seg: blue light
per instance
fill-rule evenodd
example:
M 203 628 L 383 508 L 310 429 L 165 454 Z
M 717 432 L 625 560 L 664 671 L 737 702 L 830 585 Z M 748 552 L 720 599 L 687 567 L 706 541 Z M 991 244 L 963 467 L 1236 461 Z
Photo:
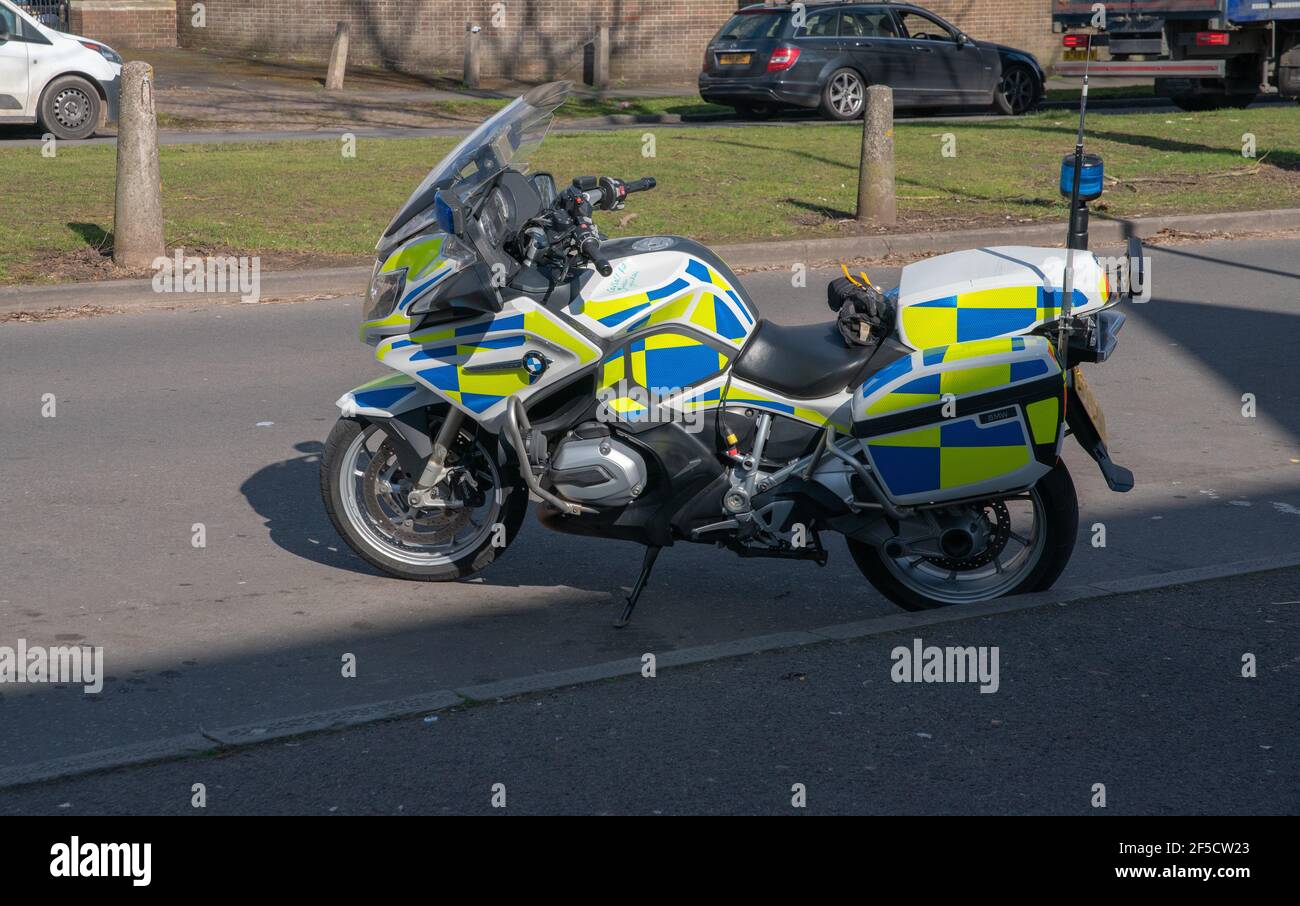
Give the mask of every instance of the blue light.
M 435 219 L 440 229 L 448 234 L 455 235 L 455 218 L 451 207 L 447 203 L 440 192 L 435 194 L 434 206 L 435 214 Z
M 1104 170 L 1101 156 L 1094 154 L 1085 154 L 1083 158 L 1083 166 L 1080 178 L 1080 200 L 1091 201 L 1101 196 L 1103 189 L 1103 180 Z M 1074 174 L 1074 155 L 1071 154 L 1062 159 L 1059 188 L 1062 195 L 1068 198 L 1072 193 Z

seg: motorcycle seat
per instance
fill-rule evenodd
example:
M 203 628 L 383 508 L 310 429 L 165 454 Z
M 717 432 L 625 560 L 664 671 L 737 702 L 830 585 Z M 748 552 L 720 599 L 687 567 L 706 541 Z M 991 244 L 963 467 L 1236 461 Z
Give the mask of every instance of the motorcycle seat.
M 847 346 L 833 322 L 809 325 L 787 326 L 760 319 L 734 364 L 733 373 L 735 377 L 795 399 L 813 399 L 826 397 L 856 385 L 865 379 L 868 363 L 878 368 L 898 357 L 881 350 L 879 365 L 872 360 L 878 346 Z

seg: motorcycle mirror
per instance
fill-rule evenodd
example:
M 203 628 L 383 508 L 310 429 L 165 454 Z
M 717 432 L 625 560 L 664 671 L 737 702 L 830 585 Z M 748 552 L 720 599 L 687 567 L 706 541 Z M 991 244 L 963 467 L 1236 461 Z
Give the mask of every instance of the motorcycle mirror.
M 529 181 L 538 194 L 545 209 L 552 206 L 558 195 L 557 184 L 552 174 L 545 172 L 539 172 L 531 176 Z

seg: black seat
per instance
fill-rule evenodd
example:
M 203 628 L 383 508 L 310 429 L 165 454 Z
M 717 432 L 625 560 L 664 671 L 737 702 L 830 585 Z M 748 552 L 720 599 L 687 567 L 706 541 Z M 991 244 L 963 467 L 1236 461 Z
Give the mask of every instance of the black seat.
M 785 326 L 761 319 L 736 360 L 733 373 L 736 377 L 792 398 L 813 399 L 832 395 L 863 379 L 861 375 L 876 346 L 847 346 L 838 331 L 834 322 L 813 325 Z

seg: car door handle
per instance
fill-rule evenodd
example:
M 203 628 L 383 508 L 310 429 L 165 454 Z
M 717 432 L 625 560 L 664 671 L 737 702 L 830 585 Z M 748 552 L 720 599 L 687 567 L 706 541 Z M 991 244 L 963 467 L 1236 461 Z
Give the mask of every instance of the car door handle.
M 860 40 L 854 42 L 854 46 L 859 47 L 872 47 L 872 42 L 868 41 L 864 41 Z
M 927 53 L 933 53 L 933 48 L 919 44 L 914 44 L 913 47 L 916 51 Z

